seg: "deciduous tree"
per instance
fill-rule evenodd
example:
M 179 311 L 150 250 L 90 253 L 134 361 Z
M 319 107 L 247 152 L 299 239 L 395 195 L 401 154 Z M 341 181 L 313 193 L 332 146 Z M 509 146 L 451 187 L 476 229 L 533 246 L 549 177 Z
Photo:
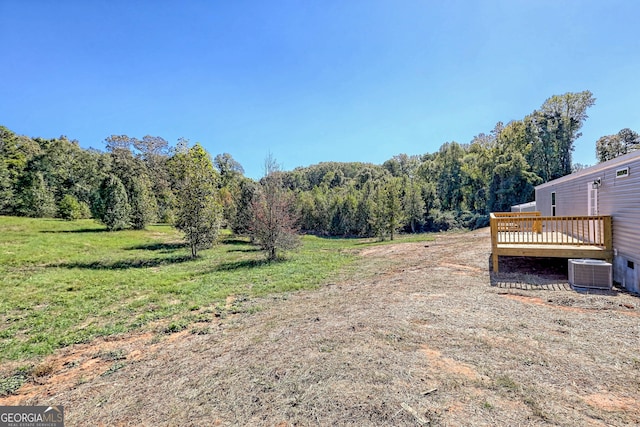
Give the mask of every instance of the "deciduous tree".
M 251 229 L 252 239 L 266 252 L 268 260 L 274 260 L 278 258 L 280 252 L 294 249 L 301 244 L 298 234 L 297 222 L 294 215 L 294 200 L 292 194 L 286 191 L 283 186 L 282 179 L 278 164 L 272 156 L 268 155 L 265 161 L 265 174 L 260 183 L 260 188 L 252 204 L 253 219 Z
M 83 218 L 88 218 L 90 215 L 90 211 L 88 206 L 86 203 L 78 201 L 78 200 L 74 195 L 66 194 L 62 199 L 58 205 L 58 211 L 59 217 L 65 220 L 71 221 Z
M 418 232 L 424 222 L 425 212 L 425 206 L 420 185 L 416 180 L 408 180 L 407 183 L 404 194 L 404 202 L 403 204 L 405 213 L 404 215 L 408 222 L 412 233 Z
M 214 169 L 209 155 L 200 144 L 196 144 L 192 148 L 176 153 L 172 160 L 174 177 L 176 185 L 177 211 L 175 226 L 185 234 L 185 238 L 191 249 L 191 257 L 197 257 L 199 250 L 211 247 L 215 242 L 219 232 L 221 217 L 221 207 L 218 201 L 217 192 L 217 184 L 218 176 Z
M 572 154 L 575 140 L 581 136 L 580 130 L 587 117 L 587 109 L 595 104 L 595 99 L 589 90 L 577 93 L 568 92 L 562 95 L 555 95 L 547 99 L 538 111 L 534 111 L 527 123 L 535 128 L 531 132 L 536 135 L 531 139 L 533 146 L 530 153 L 529 162 L 533 169 L 545 182 L 571 173 Z
M 607 161 L 635 150 L 640 149 L 640 135 L 634 131 L 628 128 L 624 128 L 617 133 L 617 134 L 604 136 L 598 139 L 596 143 L 596 155 L 599 162 Z

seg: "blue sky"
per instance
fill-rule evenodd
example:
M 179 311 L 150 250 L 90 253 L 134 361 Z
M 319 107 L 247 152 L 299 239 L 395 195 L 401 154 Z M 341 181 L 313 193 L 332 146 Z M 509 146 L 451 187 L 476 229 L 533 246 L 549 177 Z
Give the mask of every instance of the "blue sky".
M 269 151 L 286 170 L 325 161 L 360 161 L 380 164 L 398 153 L 419 154 L 434 152 L 446 141 L 470 142 L 474 135 L 491 130 L 497 122 L 522 119 L 554 94 L 591 90 L 596 98 L 574 153 L 574 162 L 594 164 L 596 139 L 628 127 L 640 132 L 640 36 L 637 31 L 640 2 L 571 0 L 447 1 L 308 0 L 256 1 L 140 1 L 0 0 L 2 63 L 0 70 L 0 124 L 20 134 L 50 138 L 62 135 L 79 140 L 82 146 L 102 149 L 104 139 L 111 134 L 162 136 L 174 145 L 180 136 L 202 144 L 212 155 L 227 152 L 243 165 L 248 176 L 258 178 Z

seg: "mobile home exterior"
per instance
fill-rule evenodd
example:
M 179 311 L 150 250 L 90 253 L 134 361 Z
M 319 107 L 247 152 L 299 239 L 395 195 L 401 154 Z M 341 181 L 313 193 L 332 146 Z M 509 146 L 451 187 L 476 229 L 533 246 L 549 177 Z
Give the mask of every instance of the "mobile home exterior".
M 511 206 L 511 212 L 536 212 L 537 210 L 536 205 L 536 201 L 532 202 Z
M 613 279 L 631 292 L 640 293 L 640 150 L 638 150 L 569 175 L 540 185 L 535 188 L 536 209 L 544 216 L 610 215 L 612 219 L 613 237 Z

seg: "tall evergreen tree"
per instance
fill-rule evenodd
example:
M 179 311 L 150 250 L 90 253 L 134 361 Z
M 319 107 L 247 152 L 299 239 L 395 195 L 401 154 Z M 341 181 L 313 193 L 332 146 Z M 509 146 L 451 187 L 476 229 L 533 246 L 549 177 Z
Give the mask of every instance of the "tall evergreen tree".
M 131 208 L 126 190 L 123 184 L 118 177 L 112 174 L 103 180 L 99 190 L 99 199 L 97 204 L 97 208 L 95 213 L 99 221 L 103 223 L 109 231 L 121 230 L 130 227 L 130 220 Z
M 408 222 L 412 233 L 415 233 L 419 231 L 424 220 L 425 212 L 425 204 L 423 199 L 420 184 L 415 180 L 408 180 L 404 194 L 404 200 L 403 204 L 404 208 L 404 215 Z
M 26 179 L 29 183 L 25 186 L 21 195 L 20 214 L 32 217 L 53 217 L 57 210 L 54 196 L 52 190 L 45 181 L 42 172 L 36 172 L 30 174 Z
M 244 177 L 239 184 L 239 191 L 234 194 L 234 204 L 236 207 L 236 214 L 231 223 L 232 231 L 237 234 L 242 235 L 246 235 L 250 233 L 250 231 L 252 220 L 252 203 L 258 191 L 258 185 L 254 181 Z
M 5 163 L 0 160 L 0 214 L 7 214 L 11 213 L 14 203 L 13 187 L 10 179 L 10 175 Z
M 372 234 L 382 241 L 385 239 L 385 233 L 387 229 L 387 215 L 385 203 L 385 192 L 383 183 L 379 183 L 374 186 L 367 201 L 368 217 L 369 226 L 370 224 Z
M 132 178 L 132 187 L 130 192 L 131 218 L 131 225 L 133 229 L 143 229 L 149 224 L 156 220 L 157 206 L 156 200 L 151 188 L 151 184 L 145 175 Z
M 401 190 L 398 178 L 393 178 L 388 181 L 384 187 L 384 206 L 385 226 L 385 230 L 390 239 L 393 240 L 396 232 L 401 226 L 404 220 L 404 215 L 401 196 Z

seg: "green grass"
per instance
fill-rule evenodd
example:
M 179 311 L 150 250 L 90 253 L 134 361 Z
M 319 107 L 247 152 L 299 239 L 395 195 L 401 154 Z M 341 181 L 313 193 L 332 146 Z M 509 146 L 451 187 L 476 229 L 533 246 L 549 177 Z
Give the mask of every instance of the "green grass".
M 68 222 L 59 220 L 0 217 L 0 360 L 25 360 L 49 354 L 58 348 L 77 343 L 88 342 L 95 338 L 142 329 L 155 321 L 165 321 L 162 332 L 172 332 L 182 330 L 219 311 L 227 296 L 234 295 L 245 298 L 312 288 L 335 278 L 345 268 L 357 260 L 354 249 L 378 243 L 365 239 L 324 239 L 312 236 L 304 236 L 302 249 L 288 255 L 285 261 L 268 263 L 260 252 L 245 239 L 223 234 L 220 245 L 201 252 L 200 258 L 192 259 L 180 233 L 166 225 L 151 226 L 148 230 L 108 232 L 100 225 L 90 220 Z M 400 236 L 395 242 L 416 241 L 416 237 Z M 242 310 L 234 304 L 233 311 Z

